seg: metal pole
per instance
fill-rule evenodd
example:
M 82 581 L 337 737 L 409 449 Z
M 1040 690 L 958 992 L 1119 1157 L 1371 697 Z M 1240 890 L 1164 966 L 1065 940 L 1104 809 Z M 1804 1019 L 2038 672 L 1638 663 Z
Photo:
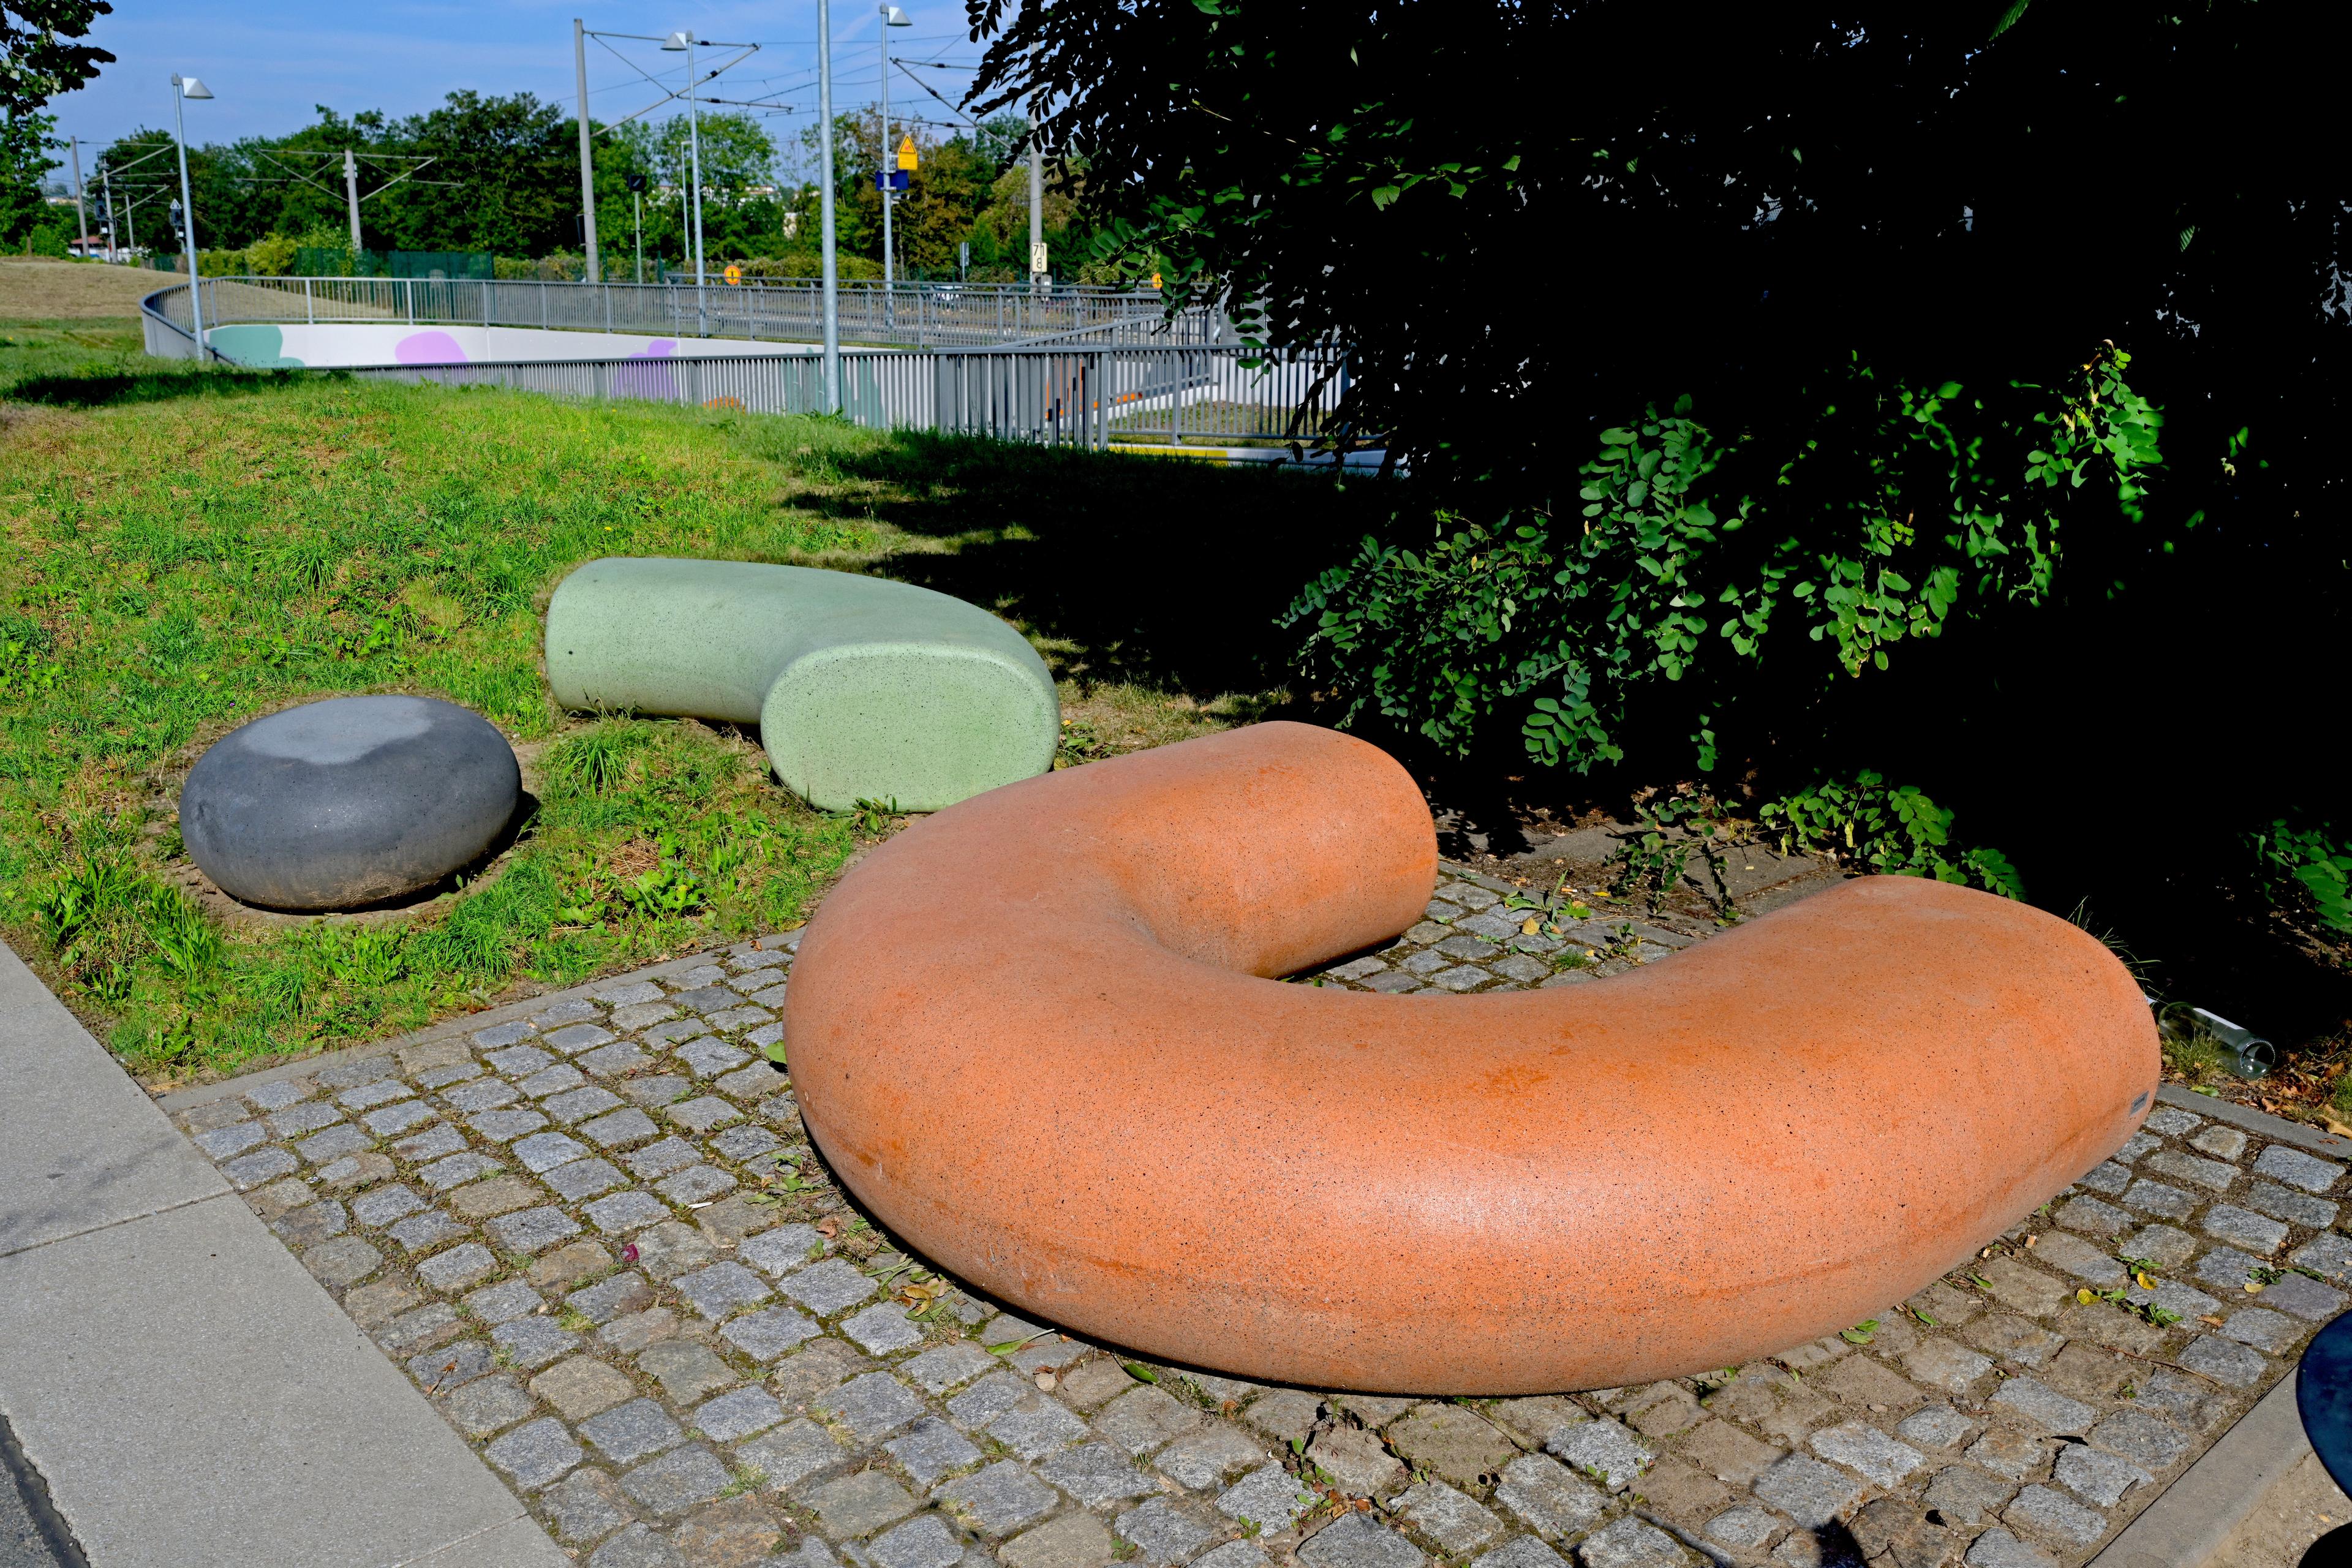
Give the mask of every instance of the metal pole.
M 69 144 L 79 237 L 81 255 L 86 258 L 88 255 L 89 234 L 88 226 L 84 196 L 84 184 L 79 159 L 79 138 L 69 138 Z
M 349 223 L 354 275 L 359 263 L 358 258 L 362 247 L 359 194 L 357 188 L 357 174 L 355 154 L 347 148 L 343 154 Z
M 575 71 L 579 107 L 578 129 L 586 258 L 586 278 L 589 282 L 601 282 L 601 261 L 596 224 L 583 26 L 582 19 L 574 18 Z
M 175 73 L 171 78 L 174 100 L 175 142 L 183 195 L 182 205 L 183 242 L 188 266 L 191 311 L 198 362 L 203 362 L 207 350 L 201 310 L 200 266 L 194 228 L 192 195 L 184 144 L 183 79 Z
M 632 193 L 635 210 L 635 281 L 640 286 L 644 284 L 643 270 L 644 251 L 642 226 L 642 191 Z
M 1039 288 L 1045 270 L 1038 265 L 1038 251 L 1044 241 L 1042 209 L 1042 149 L 1036 139 L 1036 121 L 1034 111 L 1029 118 L 1031 139 L 1028 176 L 1029 218 L 1029 236 L 1031 258 L 1031 285 L 1033 291 Z
M 889 62 L 887 42 L 889 29 L 888 5 L 880 5 L 880 25 L 881 78 L 878 139 L 880 157 L 885 285 L 886 321 L 894 320 L 891 310 L 894 273 L 891 175 L 895 173 L 895 162 L 887 132 Z
M 107 239 L 107 258 L 110 264 L 119 260 L 118 230 L 115 210 L 112 204 L 110 184 L 110 169 L 101 164 L 101 175 L 103 211 Z
M 691 169 L 694 187 L 692 204 L 694 261 L 698 289 L 698 331 L 708 336 L 707 304 L 704 291 L 705 262 L 702 216 L 702 183 L 699 169 L 698 139 L 698 106 L 696 94 L 695 36 L 690 32 L 687 35 L 688 75 L 688 94 L 689 106 Z
M 825 412 L 837 414 L 842 406 L 836 261 L 835 127 L 830 60 L 829 0 L 818 0 L 820 125 L 821 283 L 823 300 L 823 346 Z

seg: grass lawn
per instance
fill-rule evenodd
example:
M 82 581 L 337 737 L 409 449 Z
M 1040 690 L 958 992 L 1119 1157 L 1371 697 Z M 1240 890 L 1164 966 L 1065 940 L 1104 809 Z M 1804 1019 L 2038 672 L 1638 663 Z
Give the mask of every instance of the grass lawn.
M 1204 732 L 1280 707 L 1284 646 L 1271 618 L 1298 583 L 1391 500 L 1367 485 L 856 430 L 833 421 L 626 405 L 571 405 L 522 394 L 371 384 L 315 374 L 207 371 L 143 360 L 131 322 L 0 321 L 0 917 L 9 940 L 151 1083 L 233 1070 L 269 1056 L 349 1044 L 799 920 L 857 843 L 889 824 L 812 811 L 773 784 L 754 735 L 692 721 L 565 715 L 551 704 L 540 669 L 541 613 L 556 582 L 581 562 L 607 553 L 696 555 L 878 571 L 991 605 L 1033 637 L 1063 685 L 1066 763 Z M 305 920 L 242 910 L 209 887 L 184 857 L 174 823 L 177 787 L 205 745 L 251 717 L 321 696 L 385 690 L 438 695 L 482 711 L 514 742 L 538 810 L 514 845 L 477 880 L 398 911 Z M 690 908 L 663 913 L 646 888 L 691 885 Z

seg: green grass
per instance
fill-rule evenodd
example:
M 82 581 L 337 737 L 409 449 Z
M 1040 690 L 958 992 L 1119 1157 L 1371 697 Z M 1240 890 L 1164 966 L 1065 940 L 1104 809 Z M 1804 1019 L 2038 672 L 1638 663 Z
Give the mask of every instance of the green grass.
M 539 985 L 560 985 L 798 920 L 871 822 L 816 814 L 775 786 L 753 736 L 693 721 L 564 715 L 551 703 L 539 668 L 540 616 L 556 582 L 581 562 L 607 553 L 686 554 L 881 571 L 991 606 L 1029 633 L 1055 668 L 1071 722 L 1065 764 L 1202 732 L 1280 708 L 1283 655 L 1271 616 L 1374 503 L 1369 487 L 856 430 L 834 422 L 369 383 L 299 374 L 201 371 L 137 358 L 135 331 L 108 322 L 0 324 L 0 927 L 132 1068 L 152 1081 L 232 1070 L 267 1057 L 381 1037 Z M 394 913 L 301 921 L 242 911 L 200 880 L 179 845 L 173 803 L 186 770 L 210 742 L 257 715 L 316 697 L 381 690 L 436 694 L 485 713 L 516 742 L 538 810 L 482 879 Z

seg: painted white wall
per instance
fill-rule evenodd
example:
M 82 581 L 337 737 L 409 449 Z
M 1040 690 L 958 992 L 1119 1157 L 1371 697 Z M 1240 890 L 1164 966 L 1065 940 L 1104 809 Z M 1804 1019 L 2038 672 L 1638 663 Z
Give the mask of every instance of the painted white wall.
M 274 328 L 232 325 L 215 331 L 222 352 L 254 363 L 298 362 L 311 368 L 347 368 L 430 363 L 679 357 L 765 357 L 813 354 L 822 352 L 814 345 L 718 339 L 451 324 L 281 323 Z M 274 354 L 267 333 L 277 331 Z

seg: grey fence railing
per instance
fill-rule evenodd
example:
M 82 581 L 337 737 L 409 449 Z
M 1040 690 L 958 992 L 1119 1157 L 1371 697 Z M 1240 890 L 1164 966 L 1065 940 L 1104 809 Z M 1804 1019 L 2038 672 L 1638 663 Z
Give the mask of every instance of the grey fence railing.
M 1192 344 L 1072 341 L 963 348 L 845 350 L 841 355 L 843 416 L 866 427 L 937 431 L 1098 449 L 1115 444 L 1314 439 L 1327 433 L 1346 384 L 1344 353 L 1335 349 L 1265 355 L 1241 343 Z M 362 379 L 504 387 L 582 398 L 632 399 L 781 414 L 821 412 L 827 408 L 822 356 L 804 353 L 551 360 L 356 368 L 340 373 Z M 149 297 L 142 305 L 149 353 L 183 359 L 195 355 L 184 283 Z M 238 295 L 206 290 L 207 325 L 217 300 L 230 323 L 252 319 L 235 310 Z
M 726 337 L 815 342 L 822 336 L 823 301 L 819 286 L 785 279 L 732 285 L 596 283 L 525 280 L 244 277 L 203 279 L 204 320 L 272 323 L 403 322 L 645 332 L 677 337 Z M 844 283 L 838 293 L 839 331 L 844 342 L 926 346 L 982 345 L 1078 333 L 1122 342 L 1153 340 L 1190 343 L 1231 341 L 1233 334 L 1212 312 L 1194 310 L 1167 321 L 1158 292 L 1072 288 L 1042 292 L 992 286 Z M 176 325 L 190 327 L 184 295 L 176 302 Z

